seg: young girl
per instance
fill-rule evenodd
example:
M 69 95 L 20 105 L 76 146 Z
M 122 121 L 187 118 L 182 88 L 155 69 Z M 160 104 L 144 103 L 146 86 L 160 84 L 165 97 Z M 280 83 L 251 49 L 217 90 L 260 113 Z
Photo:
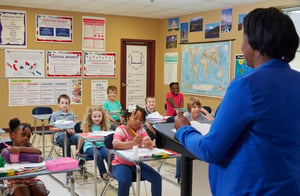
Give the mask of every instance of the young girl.
M 15 118 L 11 119 L 9 123 L 10 133 L 9 133 L 12 144 L 9 150 L 11 154 L 24 153 L 28 153 L 41 155 L 41 151 L 39 149 L 35 148 L 30 145 L 30 138 L 32 134 L 32 130 L 29 124 L 24 123 L 20 123 L 19 119 Z M 43 182 L 35 177 L 30 177 L 26 178 L 14 179 L 7 180 L 7 194 L 15 196 L 46 196 L 47 194 L 46 188 Z M 43 161 L 42 157 L 39 161 Z
M 107 131 L 109 126 L 109 119 L 104 111 L 101 106 L 92 106 L 94 107 L 90 107 L 82 122 L 81 127 L 84 133 L 93 132 L 103 131 Z M 101 178 L 106 181 L 109 179 L 106 168 L 104 164 L 105 159 L 107 163 L 108 153 L 108 151 L 104 144 L 104 142 L 96 142 L 97 150 L 97 164 L 99 171 Z M 83 152 L 85 153 L 89 156 L 94 157 L 94 147 L 92 143 L 88 141 L 85 141 L 81 138 L 80 138 L 77 151 L 75 153 L 76 156 L 80 150 L 83 143 L 84 141 Z
M 113 145 L 114 149 L 129 149 L 136 145 L 140 147 L 142 143 L 147 149 L 152 149 L 152 142 L 150 138 L 147 134 L 142 125 L 145 120 L 145 111 L 143 108 L 134 105 L 129 107 L 124 113 L 124 118 L 128 124 L 117 127 L 113 140 Z M 131 184 L 132 179 L 132 175 L 136 175 L 136 167 L 134 163 L 125 160 L 120 157 L 116 156 L 115 157 L 112 163 L 113 166 L 112 169 L 114 175 L 118 181 L 118 195 L 129 195 L 129 191 Z M 140 164 L 141 172 L 141 177 L 151 183 L 151 191 L 153 196 L 160 196 L 162 188 L 162 179 L 159 173 L 158 173 L 151 167 L 143 163 Z

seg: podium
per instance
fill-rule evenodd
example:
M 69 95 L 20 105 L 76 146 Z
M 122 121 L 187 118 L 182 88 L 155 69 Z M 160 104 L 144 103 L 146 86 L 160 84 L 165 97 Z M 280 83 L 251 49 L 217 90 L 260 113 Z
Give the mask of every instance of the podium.
M 157 132 L 156 133 L 156 144 L 158 148 L 163 148 L 171 150 L 179 153 L 182 154 L 181 171 L 181 196 L 192 196 L 192 190 L 193 164 L 193 160 L 198 159 L 194 155 L 184 148 L 181 143 L 178 142 L 175 138 L 175 132 L 171 131 L 174 127 L 174 123 L 165 123 L 161 124 L 157 124 L 153 125 Z

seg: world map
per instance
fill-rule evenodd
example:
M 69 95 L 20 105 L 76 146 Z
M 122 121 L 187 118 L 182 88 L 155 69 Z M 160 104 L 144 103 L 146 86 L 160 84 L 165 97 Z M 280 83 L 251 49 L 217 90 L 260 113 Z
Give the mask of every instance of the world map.
M 181 47 L 181 92 L 185 93 L 194 94 L 198 94 L 210 96 L 222 97 L 225 93 L 229 83 L 229 73 L 230 61 L 231 45 L 229 41 L 224 42 L 220 42 L 197 44 L 183 44 Z

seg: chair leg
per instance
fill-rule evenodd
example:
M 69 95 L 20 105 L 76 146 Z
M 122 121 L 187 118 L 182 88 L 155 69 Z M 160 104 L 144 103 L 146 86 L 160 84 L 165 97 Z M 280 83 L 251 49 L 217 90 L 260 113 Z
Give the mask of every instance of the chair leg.
M 106 182 L 105 186 L 100 194 L 100 196 L 104 196 L 107 190 L 108 186 L 109 186 L 111 181 L 112 181 L 112 178 L 108 178 L 110 179 Z

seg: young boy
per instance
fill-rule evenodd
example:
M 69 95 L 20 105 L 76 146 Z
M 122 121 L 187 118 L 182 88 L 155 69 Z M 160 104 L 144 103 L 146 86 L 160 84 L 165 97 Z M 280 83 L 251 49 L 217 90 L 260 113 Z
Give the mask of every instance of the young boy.
M 51 124 L 59 120 L 66 120 L 75 121 L 75 118 L 74 113 L 68 110 L 70 104 L 70 100 L 69 96 L 65 94 L 61 94 L 58 98 L 58 110 L 55 112 L 51 114 L 50 120 L 50 124 Z M 77 145 L 78 137 L 75 133 L 74 129 L 67 129 L 67 138 L 68 136 L 67 143 L 67 156 L 71 158 L 71 151 L 70 147 L 73 143 L 73 145 Z M 50 130 L 53 132 L 57 132 L 54 137 L 55 137 L 56 142 L 59 146 L 63 148 L 63 156 L 65 156 L 64 153 L 64 133 L 59 129 L 55 127 L 51 126 L 50 125 Z
M 110 112 L 120 112 L 123 110 L 119 101 L 115 100 L 117 94 L 117 90 L 116 86 L 112 85 L 110 86 L 108 86 L 107 90 L 108 100 L 105 101 L 103 107 L 103 108 L 107 113 L 108 114 L 111 125 L 110 129 L 113 130 L 115 130 L 118 126 L 123 124 L 123 118 L 117 115 L 110 115 Z
M 147 116 L 152 113 L 157 111 L 155 109 L 156 105 L 156 101 L 154 97 L 153 97 L 150 96 L 145 98 L 145 111 Z M 144 129 L 148 132 L 147 133 L 151 139 L 152 141 L 155 138 L 156 132 L 152 126 L 149 122 L 145 122 L 143 125 Z

